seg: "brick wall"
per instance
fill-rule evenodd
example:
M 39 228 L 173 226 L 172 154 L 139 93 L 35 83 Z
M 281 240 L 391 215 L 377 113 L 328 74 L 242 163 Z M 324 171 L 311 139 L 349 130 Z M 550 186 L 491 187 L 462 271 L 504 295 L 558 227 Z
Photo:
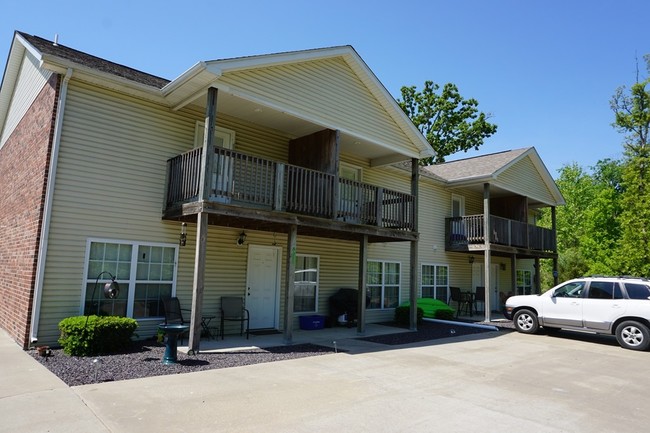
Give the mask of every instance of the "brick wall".
M 0 235 L 0 327 L 6 330 L 11 337 L 25 349 L 29 346 L 29 335 L 38 251 L 43 214 L 47 172 L 49 165 L 51 145 L 53 138 L 56 109 L 60 83 L 59 75 L 53 74 L 8 140 L 0 150 Z

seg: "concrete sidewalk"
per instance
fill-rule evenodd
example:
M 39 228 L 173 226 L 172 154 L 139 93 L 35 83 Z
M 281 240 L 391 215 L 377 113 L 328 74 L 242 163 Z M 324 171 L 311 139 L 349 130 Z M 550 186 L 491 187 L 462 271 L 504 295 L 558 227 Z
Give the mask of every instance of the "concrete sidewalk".
M 621 349 L 610 339 L 590 339 L 582 335 L 564 334 L 558 337 L 497 332 L 479 334 L 356 353 L 340 353 L 250 366 L 97 384 L 68 388 L 10 340 L 3 332 L 0 336 L 0 431 L 5 432 L 245 432 L 467 432 L 502 432 L 506 430 L 540 432 L 644 432 L 650 422 L 647 366 L 650 354 Z
M 57 432 L 66 433 L 111 432 L 85 403 L 76 392 L 20 348 L 4 331 L 0 329 L 0 432 Z

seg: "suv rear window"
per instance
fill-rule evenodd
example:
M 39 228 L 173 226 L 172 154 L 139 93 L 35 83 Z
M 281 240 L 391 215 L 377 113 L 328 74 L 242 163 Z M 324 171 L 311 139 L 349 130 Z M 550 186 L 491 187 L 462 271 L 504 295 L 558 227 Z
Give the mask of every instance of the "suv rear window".
M 627 292 L 630 299 L 650 299 L 650 288 L 648 285 L 636 283 L 625 283 L 625 287 Z
M 592 281 L 589 287 L 588 298 L 593 299 L 622 299 L 623 295 L 618 283 L 611 282 L 605 281 Z

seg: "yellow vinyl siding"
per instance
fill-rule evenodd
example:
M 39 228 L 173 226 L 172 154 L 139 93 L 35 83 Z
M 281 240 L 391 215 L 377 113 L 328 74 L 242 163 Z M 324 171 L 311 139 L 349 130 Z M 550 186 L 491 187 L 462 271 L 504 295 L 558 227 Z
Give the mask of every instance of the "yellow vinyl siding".
M 526 157 L 506 170 L 498 176 L 498 183 L 523 196 L 527 196 L 546 203 L 555 203 L 556 201 L 552 193 L 549 189 L 530 158 Z
M 86 241 L 89 237 L 104 239 L 164 243 L 177 243 L 179 225 L 161 220 L 167 159 L 191 147 L 194 128 L 194 118 L 184 113 L 172 113 L 165 109 L 142 101 L 91 88 L 81 83 L 71 81 L 69 89 L 62 134 L 50 229 L 39 334 L 39 340 L 56 341 L 56 324 L 64 317 L 80 314 Z
M 374 139 L 378 142 L 390 144 L 398 148 L 401 144 L 410 143 L 409 139 L 367 88 L 342 59 L 336 58 L 316 61 L 277 66 L 260 69 L 232 72 L 225 74 L 218 80 L 234 88 L 243 89 L 271 103 L 285 105 L 294 111 L 314 119 L 321 119 L 325 126 L 335 125 L 340 129 Z

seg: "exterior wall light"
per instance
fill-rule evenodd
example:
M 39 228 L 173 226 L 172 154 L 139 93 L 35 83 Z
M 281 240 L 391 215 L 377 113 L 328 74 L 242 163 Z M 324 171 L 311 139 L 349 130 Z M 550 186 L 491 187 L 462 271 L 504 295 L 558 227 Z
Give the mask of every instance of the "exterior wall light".
M 179 244 L 182 248 L 183 247 L 186 245 L 187 239 L 187 225 L 184 221 L 181 225 L 181 231 L 179 239 Z

